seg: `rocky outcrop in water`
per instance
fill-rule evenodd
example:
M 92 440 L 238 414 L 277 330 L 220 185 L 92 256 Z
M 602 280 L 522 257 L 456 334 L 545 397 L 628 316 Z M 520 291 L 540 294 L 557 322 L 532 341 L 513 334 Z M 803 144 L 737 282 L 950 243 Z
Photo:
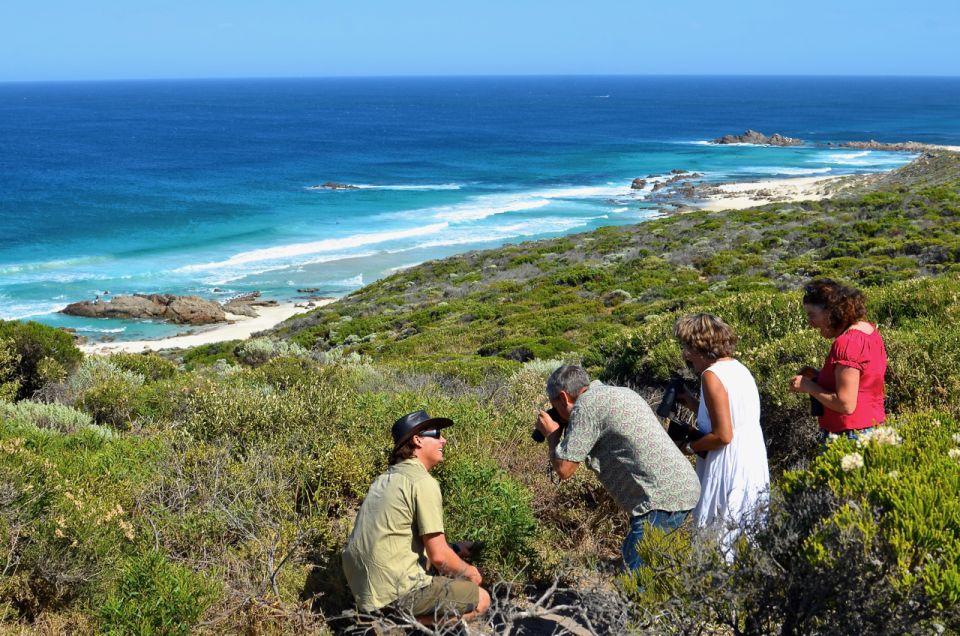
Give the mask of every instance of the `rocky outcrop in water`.
M 310 186 L 309 189 L 321 189 L 342 190 L 359 189 L 358 186 L 353 185 L 349 184 L 329 181 L 322 184 L 314 186 Z
M 161 320 L 181 324 L 202 325 L 226 321 L 223 309 L 217 302 L 194 296 L 180 296 L 164 294 L 136 294 L 131 296 L 117 296 L 106 302 L 99 299 L 74 303 L 61 310 L 63 314 L 94 318 L 143 319 Z
M 852 141 L 836 144 L 838 147 L 869 150 L 912 152 L 919 153 L 934 150 L 942 150 L 943 147 L 935 145 L 911 141 L 891 143 L 880 142 L 873 140 L 865 142 L 861 141 Z
M 794 146 L 802 144 L 802 140 L 783 136 L 778 133 L 768 137 L 762 133 L 749 129 L 741 135 L 726 135 L 720 138 L 714 139 L 709 143 L 720 144 L 729 144 L 746 143 L 760 145 L 783 146 Z
M 690 179 L 697 179 L 702 177 L 703 175 L 699 173 L 693 173 L 682 170 L 672 170 L 671 173 L 672 176 L 664 181 L 656 183 L 652 188 L 652 193 L 657 193 L 667 189 L 676 189 L 676 184 L 680 183 L 682 187 L 690 185 L 684 182 Z

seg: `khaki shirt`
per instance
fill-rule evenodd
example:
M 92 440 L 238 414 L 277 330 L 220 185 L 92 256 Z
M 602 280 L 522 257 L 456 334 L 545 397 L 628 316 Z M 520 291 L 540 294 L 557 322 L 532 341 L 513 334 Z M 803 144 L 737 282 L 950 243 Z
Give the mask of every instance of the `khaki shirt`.
M 413 458 L 392 466 L 373 482 L 361 507 L 343 555 L 344 572 L 360 611 L 371 611 L 384 607 L 411 591 L 430 584 L 432 578 L 425 571 L 426 560 L 422 539 L 423 535 L 443 532 L 442 501 L 439 485 L 417 458 Z

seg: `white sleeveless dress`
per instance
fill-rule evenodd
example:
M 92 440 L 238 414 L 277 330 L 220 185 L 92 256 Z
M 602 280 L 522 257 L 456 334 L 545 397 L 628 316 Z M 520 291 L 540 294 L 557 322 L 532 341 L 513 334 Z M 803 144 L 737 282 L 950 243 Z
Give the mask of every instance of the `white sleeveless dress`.
M 708 451 L 705 459 L 698 457 L 696 471 L 701 483 L 701 497 L 692 514 L 700 527 L 721 523 L 728 529 L 723 534 L 723 544 L 729 549 L 738 535 L 741 523 L 766 503 L 770 482 L 766 448 L 760 426 L 760 404 L 757 386 L 749 370 L 739 361 L 731 359 L 716 362 L 703 373 L 714 373 L 728 393 L 734 437 L 730 444 L 720 449 Z M 712 424 L 705 402 L 701 397 L 697 420 L 698 428 L 705 433 L 712 431 Z

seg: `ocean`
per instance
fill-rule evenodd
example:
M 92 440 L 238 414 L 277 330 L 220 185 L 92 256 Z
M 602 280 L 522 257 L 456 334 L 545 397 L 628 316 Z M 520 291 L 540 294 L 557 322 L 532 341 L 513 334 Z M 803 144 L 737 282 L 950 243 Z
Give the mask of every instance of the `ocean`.
M 280 301 L 304 296 L 298 289 L 316 289 L 312 294 L 340 296 L 402 268 L 460 252 L 645 220 L 661 213 L 646 192 L 629 189 L 634 177 L 665 177 L 674 169 L 701 172 L 708 181 L 846 174 L 892 169 L 912 159 L 909 154 L 822 147 L 821 143 L 871 139 L 960 145 L 960 78 L 657 77 L 448 77 L 24 83 L 0 83 L 0 319 L 28 319 L 76 329 L 83 335 L 128 340 L 169 336 L 183 327 L 149 322 L 80 319 L 55 313 L 69 302 L 130 293 L 194 294 L 222 300 L 254 289 Z M 801 138 L 801 147 L 715 146 L 707 140 L 749 129 Z M 342 191 L 315 187 L 329 181 L 358 186 Z

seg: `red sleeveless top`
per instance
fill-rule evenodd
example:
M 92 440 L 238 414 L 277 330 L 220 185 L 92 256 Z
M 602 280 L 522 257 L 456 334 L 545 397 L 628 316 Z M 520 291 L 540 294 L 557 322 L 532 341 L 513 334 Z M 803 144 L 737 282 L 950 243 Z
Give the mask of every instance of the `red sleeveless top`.
M 818 384 L 826 390 L 833 393 L 836 389 L 836 379 L 835 370 L 837 365 L 855 368 L 861 371 L 856 407 L 852 415 L 845 415 L 825 407 L 824 414 L 818 418 L 820 427 L 830 432 L 837 433 L 850 430 L 858 430 L 882 423 L 885 419 L 884 408 L 884 378 L 887 366 L 887 356 L 883 340 L 875 326 L 873 333 L 868 334 L 856 329 L 850 329 L 835 339 L 817 379 Z

